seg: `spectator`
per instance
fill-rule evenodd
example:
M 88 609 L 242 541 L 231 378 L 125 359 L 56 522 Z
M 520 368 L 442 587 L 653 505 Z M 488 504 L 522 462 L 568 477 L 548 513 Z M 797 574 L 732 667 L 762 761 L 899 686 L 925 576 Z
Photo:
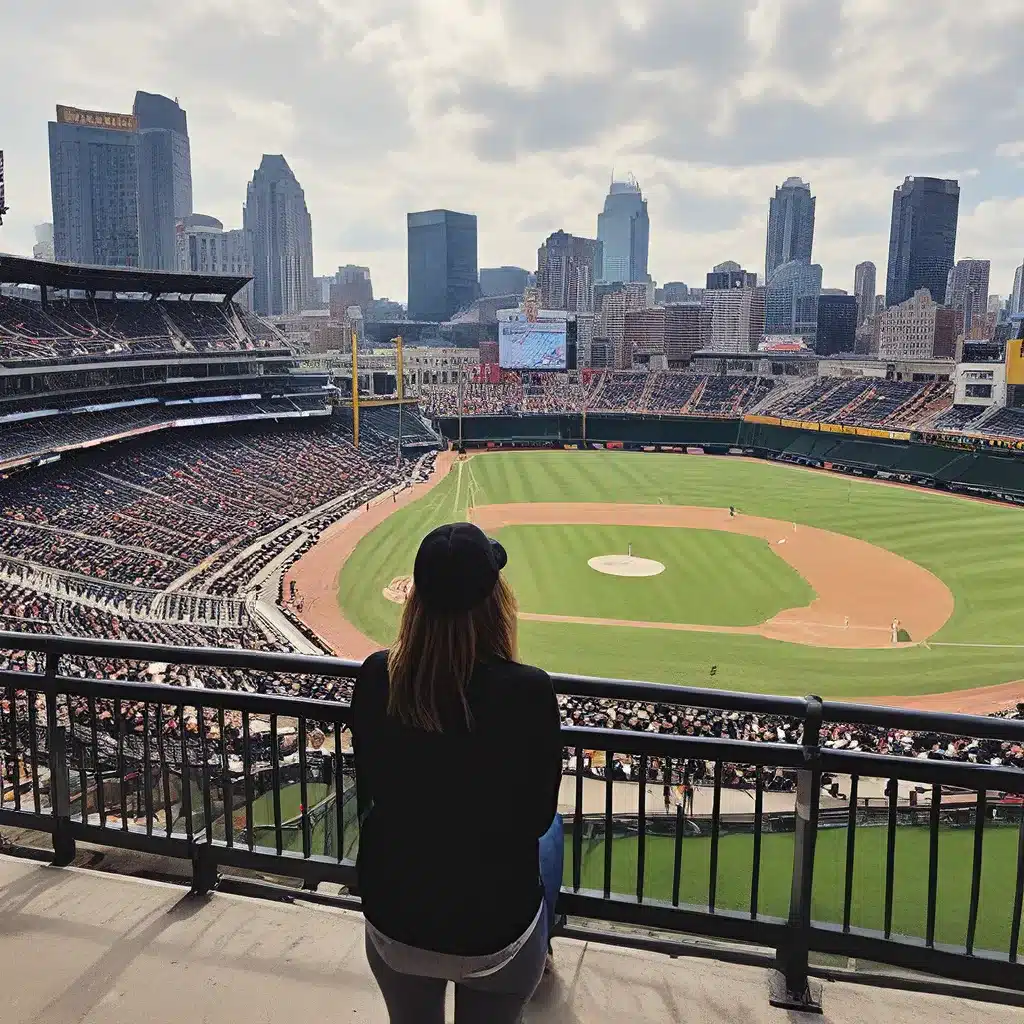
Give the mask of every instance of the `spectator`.
M 538 884 L 538 842 L 551 834 L 560 780 L 560 739 L 557 703 L 546 672 L 516 663 L 516 606 L 513 593 L 499 573 L 507 561 L 503 548 L 469 523 L 437 528 L 423 540 L 415 561 L 413 589 L 406 603 L 398 639 L 392 650 L 371 656 L 362 667 L 353 696 L 352 723 L 358 787 L 367 805 L 359 851 L 359 881 L 367 924 L 366 953 L 394 1024 L 442 1020 L 447 980 L 456 983 L 456 1020 L 459 1024 L 517 1022 L 544 969 L 550 922 L 543 888 Z M 531 754 L 512 775 L 502 801 L 494 800 L 488 771 L 496 752 L 524 749 Z M 428 850 L 409 848 L 409 832 L 432 835 Z M 410 780 L 426 777 L 431 783 L 410 794 Z

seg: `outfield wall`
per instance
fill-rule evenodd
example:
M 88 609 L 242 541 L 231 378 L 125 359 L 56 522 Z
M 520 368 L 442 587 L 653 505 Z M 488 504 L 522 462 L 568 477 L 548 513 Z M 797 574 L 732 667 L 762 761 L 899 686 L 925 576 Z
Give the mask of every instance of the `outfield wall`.
M 847 427 L 828 424 L 806 424 L 755 417 L 727 419 L 650 415 L 638 416 L 607 414 L 529 414 L 440 418 L 436 424 L 445 438 L 454 443 L 461 441 L 468 449 L 514 447 L 563 449 L 604 447 L 652 451 L 680 451 L 697 448 L 712 454 L 740 454 L 857 475 L 894 480 L 1024 504 L 1024 453 L 1002 447 L 968 444 L 961 438 L 924 437 L 909 432 Z

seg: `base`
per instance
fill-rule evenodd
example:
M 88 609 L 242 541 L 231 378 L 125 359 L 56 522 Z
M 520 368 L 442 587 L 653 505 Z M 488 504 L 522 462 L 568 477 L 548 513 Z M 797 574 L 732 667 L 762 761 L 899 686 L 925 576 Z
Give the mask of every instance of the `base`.
M 822 987 L 820 983 L 808 979 L 805 991 L 801 993 L 789 992 L 785 976 L 781 971 L 771 971 L 769 977 L 769 1001 L 771 1006 L 794 1011 L 817 1014 L 822 1014 Z

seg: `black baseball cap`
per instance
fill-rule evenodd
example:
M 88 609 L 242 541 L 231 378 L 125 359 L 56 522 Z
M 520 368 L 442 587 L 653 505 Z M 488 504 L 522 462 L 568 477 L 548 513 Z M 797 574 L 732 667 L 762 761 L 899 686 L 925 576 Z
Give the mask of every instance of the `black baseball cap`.
M 426 535 L 419 548 L 414 564 L 414 587 L 428 611 L 447 614 L 469 611 L 483 602 L 494 589 L 501 570 L 507 563 L 507 553 L 499 542 L 486 536 L 478 527 L 470 523 L 456 523 L 439 527 Z

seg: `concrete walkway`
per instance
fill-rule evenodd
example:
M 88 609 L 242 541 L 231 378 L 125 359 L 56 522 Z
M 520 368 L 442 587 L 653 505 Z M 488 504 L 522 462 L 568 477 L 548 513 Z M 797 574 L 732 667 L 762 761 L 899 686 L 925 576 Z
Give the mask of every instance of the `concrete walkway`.
M 364 958 L 361 916 L 304 904 L 286 905 L 219 894 L 207 900 L 190 901 L 182 888 L 74 868 L 58 869 L 0 856 L 0 964 L 4 964 L 0 1020 L 8 1024 L 292 1024 L 319 1021 L 386 1024 L 387 1016 Z M 555 976 L 545 980 L 525 1018 L 533 1024 L 589 1024 L 593 1021 L 777 1024 L 820 1021 L 831 1024 L 883 1021 L 887 1024 L 1024 1024 L 1024 1010 L 841 983 L 824 985 L 824 1018 L 770 1009 L 767 998 L 767 976 L 764 970 L 619 950 L 590 943 L 555 940 Z

